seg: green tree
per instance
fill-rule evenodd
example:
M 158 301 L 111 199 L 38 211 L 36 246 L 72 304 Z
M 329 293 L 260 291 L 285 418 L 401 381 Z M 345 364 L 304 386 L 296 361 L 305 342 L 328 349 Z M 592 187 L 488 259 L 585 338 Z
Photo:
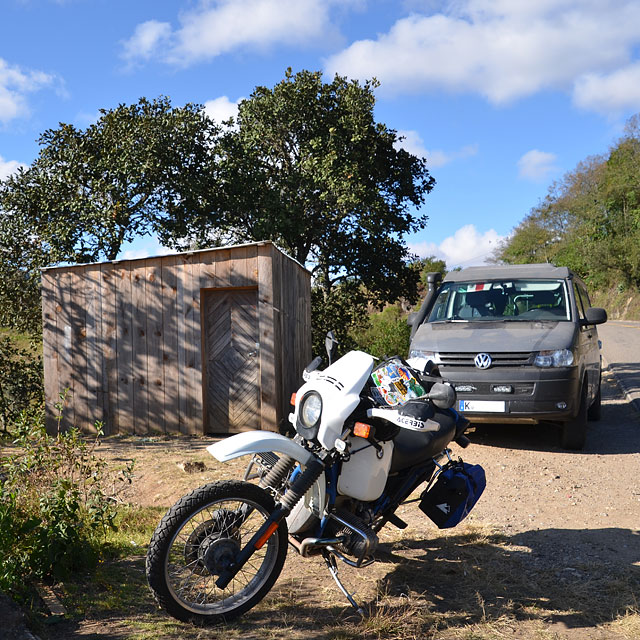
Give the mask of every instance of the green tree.
M 291 256 L 312 269 L 314 281 L 314 333 L 317 346 L 327 328 L 334 328 L 346 345 L 349 327 L 335 324 L 366 317 L 367 302 L 381 303 L 402 297 L 413 298 L 416 293 L 416 275 L 408 263 L 411 257 L 404 241 L 405 235 L 425 227 L 426 217 L 415 213 L 434 184 L 424 161 L 399 148 L 397 132 L 374 120 L 375 80 L 361 84 L 336 75 L 332 82 L 324 83 L 320 72 L 303 71 L 294 75 L 289 69 L 285 78 L 272 89 L 258 86 L 249 98 L 240 103 L 236 126 L 221 136 L 216 151 L 217 182 L 207 205 L 166 223 L 163 239 L 176 248 L 201 247 L 231 239 L 237 241 L 273 240 Z
M 615 272 L 620 280 L 627 286 L 640 287 L 640 114 L 629 120 L 625 129 L 625 134 L 611 151 L 604 168 L 600 189 L 603 203 L 604 215 L 592 221 L 591 230 L 593 236 L 598 242 L 597 261 L 611 272 Z
M 584 277 L 593 271 L 595 250 L 593 244 L 593 235 L 590 231 L 594 221 L 601 218 L 603 210 L 600 190 L 605 159 L 599 156 L 592 156 L 579 163 L 576 168 L 551 185 L 544 200 L 534 207 L 499 248 L 494 257 L 496 261 L 510 264 L 551 262 L 555 264 L 568 266 Z
M 628 122 L 623 136 L 612 146 L 607 155 L 589 157 L 581 162 L 560 181 L 552 185 L 545 199 L 530 212 L 496 254 L 497 260 L 512 263 L 547 261 L 570 267 L 599 288 L 615 283 L 628 287 L 640 287 L 640 115 L 636 115 Z
M 35 344 L 29 349 L 21 348 L 10 335 L 2 336 L 0 333 L 0 433 L 9 431 L 21 412 L 40 405 L 43 400 L 42 359 L 40 355 L 35 355 Z
M 217 128 L 197 104 L 173 109 L 167 97 L 150 101 L 142 98 L 138 103 L 100 111 L 99 120 L 83 131 L 67 123 L 45 131 L 38 141 L 41 148 L 38 156 L 30 167 L 18 171 L 3 182 L 0 194 L 1 210 L 23 216 L 46 248 L 51 262 L 64 261 L 85 262 L 116 258 L 123 244 L 137 236 L 151 233 L 160 220 L 193 203 L 201 189 L 202 170 L 211 152 L 210 139 L 217 134 Z
M 436 256 L 432 255 L 418 260 L 413 263 L 413 267 L 419 272 L 419 278 L 420 292 L 422 295 L 428 286 L 427 279 L 428 274 L 432 272 L 439 272 L 443 277 L 448 271 L 445 260 L 439 259 Z
M 39 139 L 40 151 L 32 165 L 13 174 L 0 184 L 0 324 L 30 330 L 39 324 L 39 268 L 63 261 L 80 263 L 116 259 L 124 243 L 154 230 L 162 220 L 198 206 L 199 198 L 212 178 L 210 158 L 218 129 L 197 104 L 173 109 L 168 98 L 162 97 L 152 101 L 141 98 L 138 103 L 101 111 L 97 122 L 82 130 L 67 124 L 45 131 Z
M 40 333 L 42 323 L 40 305 L 40 268 L 47 265 L 46 251 L 30 226 L 27 217 L 21 212 L 3 213 L 0 208 L 0 326 L 13 328 L 18 331 L 36 335 Z

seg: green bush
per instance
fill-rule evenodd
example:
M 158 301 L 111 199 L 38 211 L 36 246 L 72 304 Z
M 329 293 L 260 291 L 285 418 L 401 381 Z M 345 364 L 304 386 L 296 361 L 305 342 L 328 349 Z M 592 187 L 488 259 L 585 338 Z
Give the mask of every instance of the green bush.
M 399 306 L 390 306 L 378 313 L 374 313 L 369 316 L 369 325 L 365 329 L 352 333 L 358 348 L 379 358 L 390 357 L 396 355 L 406 358 L 408 354 L 411 329 L 406 320 L 407 316 Z
M 29 578 L 63 578 L 73 571 L 90 568 L 96 564 L 101 543 L 108 530 L 115 528 L 116 505 L 115 498 L 119 484 L 130 482 L 132 465 L 119 473 L 107 470 L 107 463 L 94 453 L 101 434 L 87 442 L 76 429 L 53 436 L 46 433 L 42 408 L 32 409 L 21 412 L 15 426 L 14 452 L 0 459 L 0 590 L 19 592 Z
M 17 418 L 20 412 L 42 401 L 43 395 L 42 358 L 34 355 L 35 348 L 29 349 L 18 346 L 17 341 L 9 335 L 0 338 L 0 431 L 7 431 Z

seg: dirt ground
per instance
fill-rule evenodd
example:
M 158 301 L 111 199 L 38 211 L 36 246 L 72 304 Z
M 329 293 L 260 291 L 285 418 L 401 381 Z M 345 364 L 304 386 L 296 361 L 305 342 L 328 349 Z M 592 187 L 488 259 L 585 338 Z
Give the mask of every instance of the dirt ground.
M 586 448 L 580 452 L 569 452 L 559 448 L 559 429 L 553 425 L 484 425 L 476 427 L 469 433 L 472 444 L 465 450 L 452 443 L 454 457 L 460 455 L 468 462 L 482 464 L 487 474 L 487 488 L 468 520 L 500 529 L 511 535 L 554 529 L 588 531 L 595 548 L 616 547 L 616 559 L 625 562 L 636 562 L 640 557 L 640 537 L 633 545 L 617 544 L 612 538 L 616 531 L 631 531 L 640 534 L 640 417 L 623 398 L 610 372 L 603 372 L 603 419 L 599 422 L 591 422 Z M 168 506 L 188 491 L 210 481 L 241 477 L 246 464 L 245 458 L 225 464 L 219 463 L 204 450 L 214 438 L 131 438 L 123 439 L 105 439 L 97 453 L 119 465 L 131 457 L 135 458 L 134 481 L 127 497 L 137 504 L 148 506 Z M 415 505 L 410 505 L 398 514 L 416 527 L 416 534 L 429 525 Z
M 453 621 L 454 632 L 432 638 L 486 638 L 473 632 L 473 620 L 486 619 L 497 629 L 495 638 L 551 638 L 559 640 L 605 640 L 634 637 L 594 622 L 582 597 L 569 598 L 564 614 L 535 616 L 529 609 L 545 608 L 545 580 L 567 585 L 567 590 L 592 589 L 594 599 L 613 596 L 598 593 L 600 573 L 638 576 L 640 564 L 640 417 L 622 396 L 610 372 L 603 373 L 603 419 L 591 424 L 586 447 L 581 453 L 561 450 L 557 426 L 485 426 L 469 433 L 472 443 L 465 451 L 453 444 L 454 454 L 485 467 L 488 487 L 467 521 L 443 537 L 413 503 L 401 508 L 397 514 L 410 525 L 402 532 L 389 526 L 381 533 L 381 562 L 360 571 L 341 567 L 341 577 L 362 603 L 393 602 L 391 617 L 415 610 L 401 608 L 418 595 L 428 598 L 429 607 L 461 617 Z M 186 492 L 212 480 L 241 477 L 245 460 L 221 465 L 204 450 L 213 439 L 129 438 L 105 439 L 97 452 L 117 466 L 135 457 L 134 479 L 127 499 L 139 505 L 168 506 Z M 286 620 L 289 627 L 283 638 L 348 638 L 360 636 L 321 632 L 329 617 L 342 617 L 347 625 L 353 624 L 351 611 L 319 559 L 304 560 L 290 550 L 285 568 L 265 607 L 256 609 L 249 623 L 268 630 Z M 87 621 L 75 625 L 63 638 L 128 638 L 122 619 L 109 622 Z M 501 544 L 489 545 L 479 562 L 474 548 L 455 550 L 468 544 L 469 535 L 500 535 Z M 172 638 L 255 637 L 242 630 L 238 635 L 166 635 Z M 633 594 L 622 599 L 619 607 L 639 611 Z M 514 612 L 509 592 L 511 588 L 523 612 Z M 438 581 L 438 570 L 463 581 Z M 470 613 L 469 601 L 476 599 L 482 614 Z M 519 572 L 531 574 L 531 587 L 523 587 L 523 579 Z M 465 586 L 465 578 L 475 583 Z
M 560 449 L 558 428 L 554 426 L 482 426 L 469 433 L 473 444 L 465 451 L 454 445 L 454 455 L 462 455 L 466 461 L 483 464 L 487 475 L 487 489 L 465 524 L 505 535 L 509 550 L 537 571 L 553 570 L 560 579 L 575 577 L 586 566 L 604 566 L 613 571 L 637 570 L 640 564 L 640 418 L 620 392 L 611 373 L 605 371 L 603 379 L 603 420 L 591 424 L 586 447 L 582 452 L 568 452 Z M 106 441 L 100 454 L 122 463 L 127 456 L 135 456 L 136 467 L 132 498 L 137 503 L 145 505 L 169 505 L 187 491 L 213 479 L 242 476 L 245 460 L 222 465 L 209 456 L 204 449 L 211 439 L 167 440 L 150 438 Z M 382 532 L 381 543 L 411 547 L 407 540 L 424 540 L 433 534 L 434 527 L 414 504 L 401 508 L 398 514 L 410 525 L 403 533 L 390 526 Z M 346 569 L 345 582 L 367 599 L 373 598 L 371 589 L 389 577 L 389 565 L 382 563 L 359 573 Z M 316 560 L 313 580 L 323 593 L 331 593 L 336 602 L 344 602 L 320 561 Z M 558 621 L 559 638 L 595 638 L 592 628 L 572 628 L 569 623 Z M 283 577 L 309 572 L 308 562 L 290 553 Z M 187 470 L 200 465 L 206 467 L 191 474 Z M 310 581 L 305 581 L 306 590 L 310 590 Z

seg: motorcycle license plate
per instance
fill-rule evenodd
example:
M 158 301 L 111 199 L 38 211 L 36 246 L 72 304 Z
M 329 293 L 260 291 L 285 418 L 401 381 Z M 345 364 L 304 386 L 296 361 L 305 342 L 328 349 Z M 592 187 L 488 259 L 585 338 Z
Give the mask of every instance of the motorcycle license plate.
M 489 401 L 467 400 L 458 400 L 458 411 L 463 412 L 483 412 L 502 413 L 506 411 L 505 401 Z

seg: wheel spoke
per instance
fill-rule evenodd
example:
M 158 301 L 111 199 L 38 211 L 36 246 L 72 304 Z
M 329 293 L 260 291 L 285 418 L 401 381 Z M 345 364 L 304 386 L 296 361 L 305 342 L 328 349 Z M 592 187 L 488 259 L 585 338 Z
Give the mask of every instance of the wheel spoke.
M 216 581 L 234 562 L 238 555 L 262 526 L 274 509 L 273 498 L 264 490 L 250 483 L 235 481 L 224 481 L 203 486 L 180 499 L 166 514 L 153 535 L 147 555 L 147 577 L 158 602 L 172 615 L 181 620 L 203 623 L 230 620 L 252 607 L 264 597 L 279 575 L 286 557 L 286 523 L 243 565 L 224 590 L 217 587 Z
M 268 517 L 268 513 L 259 505 L 240 499 L 235 500 L 225 499 L 207 505 L 187 519 L 174 537 L 168 554 L 167 577 L 171 588 L 181 602 L 189 608 L 219 609 L 223 611 L 250 596 L 269 574 L 274 561 L 277 550 L 271 541 L 245 564 L 227 587 L 221 591 L 215 584 L 216 575 L 221 567 L 247 543 Z

